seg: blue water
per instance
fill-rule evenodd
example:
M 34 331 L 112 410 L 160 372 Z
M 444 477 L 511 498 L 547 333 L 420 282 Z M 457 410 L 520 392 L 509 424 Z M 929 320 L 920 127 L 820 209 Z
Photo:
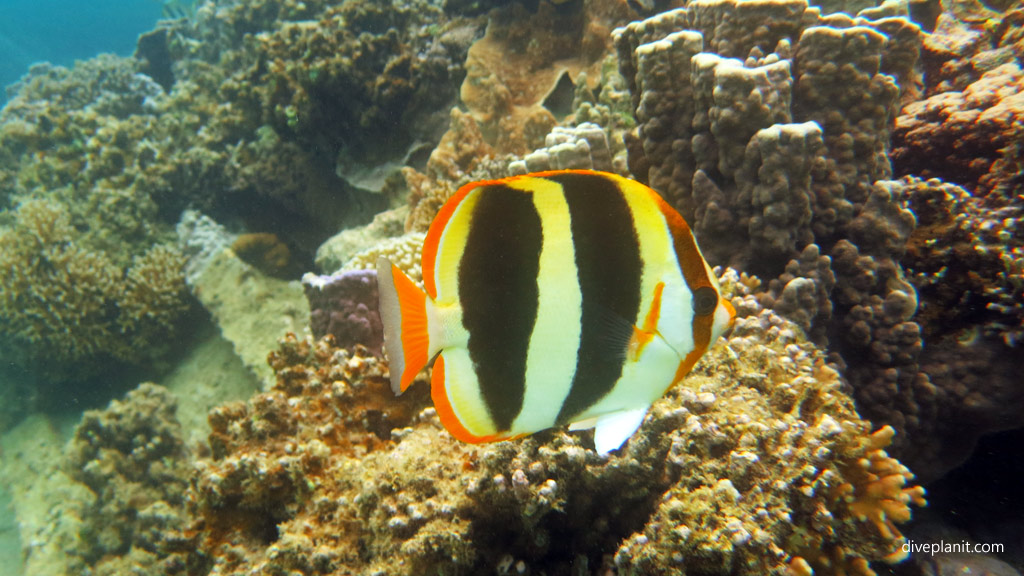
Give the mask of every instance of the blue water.
M 32 63 L 48 61 L 54 64 L 69 66 L 77 59 L 86 59 L 99 53 L 112 52 L 121 55 L 133 54 L 138 35 L 151 29 L 161 16 L 162 4 L 156 0 L 0 0 L 0 86 L 5 87 L 15 82 L 25 74 Z M 0 105 L 7 100 L 6 90 L 0 90 Z

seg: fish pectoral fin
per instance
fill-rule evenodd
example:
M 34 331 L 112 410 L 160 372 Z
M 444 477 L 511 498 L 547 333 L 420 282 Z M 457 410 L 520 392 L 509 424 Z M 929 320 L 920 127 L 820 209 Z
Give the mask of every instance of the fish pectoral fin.
M 600 417 L 593 417 L 582 420 L 575 422 L 569 424 L 568 429 L 571 431 L 576 431 L 587 430 L 595 427 Z
M 634 362 L 638 361 L 645 347 L 658 333 L 658 326 L 660 318 L 661 300 L 665 286 L 665 282 L 659 282 L 655 287 L 650 308 L 646 316 L 642 327 L 633 326 L 632 336 L 629 343 L 627 357 L 629 360 Z
M 637 362 L 647 344 L 657 335 L 653 332 L 646 332 L 633 325 L 633 331 L 632 336 L 627 347 L 627 360 L 631 362 Z
M 649 407 L 639 409 L 617 412 L 599 417 L 596 423 L 595 436 L 595 448 L 599 455 L 604 455 L 621 447 L 636 431 L 642 423 Z
M 608 308 L 597 305 L 598 314 L 600 325 L 600 336 L 596 353 L 607 359 L 617 361 L 629 358 L 636 328 L 628 319 Z

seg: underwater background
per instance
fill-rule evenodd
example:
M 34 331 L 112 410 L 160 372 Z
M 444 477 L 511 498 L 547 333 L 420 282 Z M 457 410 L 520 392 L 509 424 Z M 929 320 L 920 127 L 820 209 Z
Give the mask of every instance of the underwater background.
M 70 67 L 77 59 L 85 60 L 105 51 L 128 57 L 133 53 L 138 35 L 152 28 L 164 12 L 163 4 L 154 0 L 98 0 L 87 2 L 79 2 L 60 0 L 6 0 L 3 7 L 3 17 L 0 22 L 0 85 L 5 87 L 14 83 L 23 76 L 31 64 L 43 61 Z M 7 96 L 4 91 L 0 96 L 0 102 L 6 102 Z
M 1024 567 L 1024 76 L 1024 6 L 1014 0 L 521 0 L 228 0 L 61 3 L 10 0 L 0 21 L 0 82 L 7 85 L 0 121 L 0 561 L 5 574 L 792 574 L 1020 574 Z M 738 315 L 735 327 L 649 413 L 638 433 L 608 458 L 595 454 L 592 433 L 555 428 L 513 442 L 462 444 L 444 431 L 430 397 L 428 369 L 402 397 L 391 393 L 377 307 L 375 264 L 383 254 L 420 284 L 423 237 L 442 204 L 467 182 L 551 169 L 611 171 L 649 184 L 686 218 Z

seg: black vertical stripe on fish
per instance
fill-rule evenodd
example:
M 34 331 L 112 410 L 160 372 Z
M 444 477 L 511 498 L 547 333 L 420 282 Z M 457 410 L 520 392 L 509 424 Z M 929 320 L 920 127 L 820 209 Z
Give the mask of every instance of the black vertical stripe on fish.
M 502 185 L 491 185 L 482 189 L 471 218 L 465 248 L 460 261 L 458 276 L 458 290 L 463 310 L 463 324 L 469 334 L 468 348 L 485 404 L 498 431 L 508 430 L 523 407 L 527 353 L 538 308 L 537 276 L 543 238 L 540 218 L 534 206 L 531 195 Z
M 576 264 L 582 299 L 581 339 L 577 355 L 577 364 L 570 391 L 563 404 L 557 419 L 559 423 L 568 422 L 611 391 L 622 373 L 625 355 L 609 349 L 609 342 L 628 342 L 638 316 L 641 298 L 640 291 L 643 270 L 638 235 L 635 229 L 631 210 L 619 187 L 611 180 L 586 174 L 568 173 L 545 177 L 561 184 L 569 209 Z M 609 334 L 610 330 L 631 332 L 627 334 Z M 610 317 L 626 321 L 609 322 Z

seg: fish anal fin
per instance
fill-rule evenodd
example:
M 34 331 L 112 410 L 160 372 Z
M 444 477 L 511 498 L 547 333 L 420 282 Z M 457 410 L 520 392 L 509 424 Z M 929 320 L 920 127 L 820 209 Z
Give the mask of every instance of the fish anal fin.
M 596 452 L 601 455 L 607 454 L 613 450 L 619 449 L 637 430 L 641 425 L 648 410 L 648 406 L 643 408 L 617 412 L 602 416 L 597 420 L 594 439 Z

